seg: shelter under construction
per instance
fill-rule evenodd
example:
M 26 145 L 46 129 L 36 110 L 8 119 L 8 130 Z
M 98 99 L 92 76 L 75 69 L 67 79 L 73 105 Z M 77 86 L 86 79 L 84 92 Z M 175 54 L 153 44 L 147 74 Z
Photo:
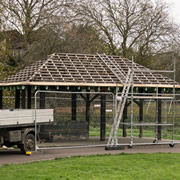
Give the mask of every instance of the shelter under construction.
M 3 98 L 3 91 L 13 91 L 15 96 L 13 102 L 15 106 L 11 108 L 20 108 L 24 109 L 29 108 L 44 108 L 50 106 L 56 109 L 60 112 L 60 116 L 64 113 L 69 117 L 62 121 L 63 118 L 59 117 L 59 123 L 65 127 L 58 131 L 58 138 L 71 139 L 76 136 L 90 139 L 91 133 L 98 129 L 100 135 L 100 141 L 105 141 L 109 136 L 108 146 L 116 146 L 119 144 L 118 140 L 120 131 L 118 127 L 122 127 L 122 136 L 128 137 L 128 127 L 130 130 L 130 145 L 133 145 L 133 131 L 136 125 L 139 132 L 139 137 L 143 138 L 143 127 L 151 126 L 155 127 L 155 141 L 161 140 L 162 134 L 162 128 L 166 125 L 172 127 L 171 131 L 174 135 L 174 127 L 175 121 L 174 110 L 169 110 L 171 116 L 168 120 L 168 114 L 162 115 L 166 110 L 162 111 L 162 103 L 167 106 L 167 103 L 171 104 L 175 99 L 175 90 L 180 88 L 179 84 L 173 80 L 161 74 L 161 72 L 151 70 L 127 59 L 117 56 L 102 54 L 95 54 L 97 55 L 87 54 L 55 53 L 42 60 L 36 62 L 30 66 L 26 67 L 17 73 L 0 82 L 0 110 L 7 106 Z M 150 103 L 155 114 L 155 121 L 152 123 L 145 121 L 145 112 L 150 108 Z M 52 135 L 58 128 L 42 127 L 41 131 Z M 131 105 L 130 119 L 128 122 L 128 106 Z M 92 110 L 94 114 L 98 114 L 98 117 L 91 119 Z M 78 120 L 78 116 L 81 116 L 83 107 L 85 115 Z M 111 113 L 111 120 L 107 121 L 108 113 Z M 138 116 L 137 119 L 138 123 L 135 121 L 134 116 Z M 81 123 L 77 125 L 75 122 L 85 122 L 85 124 Z M 175 73 L 175 69 L 167 72 Z M 71 105 L 65 104 L 66 99 Z M 78 110 L 78 102 L 81 109 L 82 110 Z M 93 135 L 94 138 L 99 135 Z M 70 111 L 66 108 L 69 106 Z M 170 104 L 168 109 L 171 109 Z M 97 111 L 97 106 L 100 109 Z M 140 112 L 137 113 L 137 108 Z M 136 105 L 138 107 L 132 108 Z M 165 121 L 161 119 L 166 118 Z M 68 125 L 64 122 L 67 121 Z M 172 120 L 170 124 L 170 119 Z M 172 140 L 174 141 L 174 136 Z

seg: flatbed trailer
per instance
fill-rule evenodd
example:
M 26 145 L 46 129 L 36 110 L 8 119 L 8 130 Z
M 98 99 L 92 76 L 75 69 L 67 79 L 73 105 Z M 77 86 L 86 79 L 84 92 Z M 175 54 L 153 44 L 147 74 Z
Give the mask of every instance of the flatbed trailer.
M 11 146 L 17 145 L 18 148 L 20 148 L 22 153 L 24 153 L 28 151 L 34 151 L 35 149 L 35 124 L 40 125 L 48 124 L 49 123 L 53 123 L 55 118 L 55 114 L 53 109 L 35 109 L 37 110 L 31 109 L 14 109 L 10 110 L 0 110 L 0 146 L 4 145 L 8 147 L 13 147 Z

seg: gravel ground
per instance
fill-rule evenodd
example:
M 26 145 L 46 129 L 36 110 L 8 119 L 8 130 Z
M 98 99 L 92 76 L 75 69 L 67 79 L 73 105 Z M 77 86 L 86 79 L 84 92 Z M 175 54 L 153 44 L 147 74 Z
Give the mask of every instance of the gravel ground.
M 100 154 L 118 154 L 123 152 L 126 153 L 156 153 L 160 152 L 169 153 L 180 153 L 180 144 L 176 144 L 173 148 L 170 148 L 169 145 L 163 145 L 143 146 L 133 146 L 133 148 L 129 149 L 127 147 L 123 150 L 111 150 L 107 151 L 102 147 L 81 148 L 65 149 L 63 149 L 43 150 L 39 152 L 35 152 L 30 156 L 23 155 L 19 150 L 9 149 L 1 149 L 0 152 L 0 166 L 6 164 L 13 164 L 30 162 L 44 160 L 50 160 L 56 158 L 61 157 L 80 156 L 78 155 L 84 156 Z

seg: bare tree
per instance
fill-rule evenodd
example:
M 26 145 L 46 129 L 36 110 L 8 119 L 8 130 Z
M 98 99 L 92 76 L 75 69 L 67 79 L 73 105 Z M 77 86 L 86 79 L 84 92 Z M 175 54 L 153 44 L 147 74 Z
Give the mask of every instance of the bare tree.
M 116 46 L 114 38 L 115 39 L 114 34 L 115 36 L 114 29 L 114 28 L 107 18 L 107 15 L 103 6 L 103 2 L 101 0 L 99 1 L 81 0 L 83 1 L 78 2 L 76 8 L 74 8 L 76 15 L 76 20 L 80 21 L 81 23 L 83 22 L 87 23 L 88 22 L 93 25 L 100 31 L 108 46 L 112 54 L 116 54 Z
M 143 61 L 147 56 L 155 54 L 163 51 L 167 46 L 167 42 L 175 32 L 172 24 L 170 21 L 167 9 L 169 9 L 167 5 L 163 3 L 158 1 L 154 2 L 147 0 L 103 0 L 95 1 L 87 0 L 83 0 L 78 4 L 80 4 L 77 13 L 83 20 L 88 21 L 97 26 L 102 35 L 109 45 L 112 54 L 120 54 L 126 57 L 131 58 L 132 54 L 136 54 L 137 58 Z
M 54 0 L 0 0 L 0 6 L 3 11 L 0 11 L 1 16 L 5 25 L 4 31 L 6 32 L 9 30 L 16 30 L 23 36 L 19 39 L 22 46 L 22 52 L 20 56 L 14 55 L 10 52 L 8 57 L 12 57 L 17 67 L 18 66 L 22 66 L 28 62 L 31 62 L 44 57 L 49 53 L 52 53 L 54 46 L 56 46 L 59 39 L 58 34 L 61 34 L 61 32 L 66 23 L 67 19 L 71 13 L 69 11 L 69 7 L 73 2 L 73 0 L 58 0 L 60 1 Z M 9 37 L 5 39 L 10 39 Z M 58 25 L 59 29 L 57 30 Z
M 59 8 L 66 5 L 67 5 L 65 0 L 58 1 L 56 0 L 2 0 L 1 4 L 2 6 L 6 11 L 4 11 L 3 15 L 10 24 L 11 28 L 15 28 L 24 35 L 24 38 L 27 43 L 31 43 L 31 33 L 38 28 L 39 28 L 43 26 L 47 23 L 47 19 L 49 19 L 54 15 L 59 13 L 61 9 Z
M 141 19 L 144 28 L 141 35 L 138 40 L 134 43 L 137 48 L 136 56 L 137 55 L 136 59 L 137 59 L 143 63 L 147 62 L 149 58 L 160 53 L 160 54 L 165 53 L 169 51 L 170 43 L 171 42 L 175 39 L 175 36 L 179 33 L 177 28 L 176 28 L 174 23 L 171 20 L 168 13 L 168 9 L 167 5 L 160 2 L 156 2 L 156 4 L 149 7 L 144 14 Z
M 89 24 L 81 25 L 83 24 L 77 25 L 73 24 L 75 25 L 68 26 L 66 30 L 67 31 L 63 33 L 63 37 L 61 38 L 61 42 L 57 50 L 60 52 L 78 53 L 89 54 L 98 53 L 96 52 L 103 53 L 106 49 L 106 47 L 104 43 L 103 39 L 101 39 L 99 33 L 95 28 L 88 25 Z

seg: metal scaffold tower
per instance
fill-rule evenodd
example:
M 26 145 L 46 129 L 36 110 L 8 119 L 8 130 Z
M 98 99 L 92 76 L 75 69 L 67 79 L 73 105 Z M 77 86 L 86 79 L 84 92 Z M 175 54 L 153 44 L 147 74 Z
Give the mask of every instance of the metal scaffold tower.
M 128 146 L 131 147 L 134 145 L 142 145 L 161 144 L 169 144 L 170 147 L 173 147 L 176 143 L 174 140 L 175 117 L 175 105 L 176 95 L 175 88 L 176 84 L 175 77 L 176 68 L 175 59 L 174 62 L 173 70 L 149 70 L 150 72 L 155 73 L 172 73 L 173 75 L 173 83 L 172 90 L 173 88 L 172 94 L 163 94 L 160 90 L 159 92 L 158 84 L 156 88 L 156 93 L 148 93 L 141 95 L 143 94 L 138 94 L 134 93 L 133 88 L 134 87 L 133 82 L 133 76 L 132 79 L 132 87 L 130 95 L 128 98 L 131 100 L 131 115 L 130 122 L 128 123 L 120 123 L 123 125 L 127 125 L 131 127 L 130 140 L 130 144 L 129 142 Z M 134 122 L 134 113 L 133 104 L 134 100 L 151 100 L 148 102 L 155 101 L 156 103 L 156 117 L 154 122 L 142 122 L 140 123 Z M 155 127 L 155 138 L 151 143 L 145 142 L 138 142 L 140 143 L 134 142 L 134 140 L 133 131 L 134 127 Z M 172 117 L 170 118 L 170 122 L 167 122 L 167 116 L 166 118 L 166 122 L 163 122 L 162 124 L 161 119 L 159 122 L 159 117 L 158 117 L 161 113 L 161 107 L 160 110 L 158 106 L 159 102 L 161 105 L 161 101 L 167 102 L 170 101 L 172 105 Z M 172 138 L 169 140 L 165 142 L 160 142 L 158 141 L 162 138 L 157 136 L 159 136 L 159 131 L 161 134 L 161 128 L 163 127 L 167 127 L 165 128 L 171 127 Z M 135 70 L 132 64 L 132 70 L 133 74 L 136 72 L 142 72 L 142 70 Z M 167 109 L 164 110 L 167 111 Z
M 176 69 L 174 60 L 174 70 L 154 70 L 146 69 L 148 70 L 139 69 L 135 68 L 133 60 L 132 61 L 132 67 L 130 67 L 129 66 L 127 75 L 123 74 L 122 73 L 118 64 L 111 59 L 110 57 L 105 54 L 101 55 L 97 54 L 99 57 L 113 73 L 118 79 L 123 86 L 123 88 L 121 94 L 118 93 L 118 91 L 116 92 L 115 109 L 115 114 L 114 116 L 112 128 L 109 136 L 106 148 L 107 149 L 121 148 L 122 146 L 127 145 L 130 147 L 134 146 L 132 145 L 165 144 L 169 144 L 172 148 L 175 144 L 174 137 L 175 114 L 175 69 Z M 155 94 L 151 93 L 152 94 L 143 94 L 143 95 L 139 93 L 138 94 L 134 93 L 134 83 L 133 79 L 135 73 L 146 73 L 147 71 L 150 73 L 173 73 L 174 75 L 174 79 L 172 87 L 173 87 L 173 93 L 171 94 L 163 94 L 159 92 L 158 83 L 157 85 Z M 158 117 L 159 114 L 161 110 L 158 109 L 158 104 L 156 107 L 156 120 L 153 122 L 134 122 L 134 114 L 133 103 L 138 100 L 149 101 L 149 102 L 153 101 L 157 104 L 162 101 L 166 102 L 167 101 L 171 101 L 173 110 L 172 115 L 171 122 L 162 122 L 164 123 L 159 122 Z M 146 143 L 138 142 L 140 143 L 134 142 L 134 138 L 133 133 L 134 127 L 140 127 L 138 128 L 147 127 L 155 127 L 155 138 L 153 142 L 152 143 L 144 142 Z M 118 141 L 118 132 L 120 125 L 125 125 L 130 127 L 130 141 L 129 143 L 119 144 Z M 161 129 L 161 127 L 171 127 L 172 129 L 172 139 L 168 142 L 159 142 L 158 134 Z M 125 105 L 128 100 L 129 100 L 131 105 L 131 109 L 130 122 L 121 122 Z

